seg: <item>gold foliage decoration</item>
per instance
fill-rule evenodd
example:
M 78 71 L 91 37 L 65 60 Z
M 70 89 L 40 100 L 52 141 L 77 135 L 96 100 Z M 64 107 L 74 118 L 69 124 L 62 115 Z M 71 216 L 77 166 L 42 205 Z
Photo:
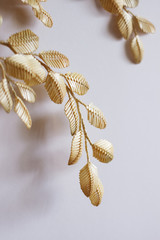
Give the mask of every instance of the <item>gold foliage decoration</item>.
M 65 77 L 69 83 L 71 87 L 73 92 L 77 93 L 78 95 L 82 95 L 86 94 L 89 89 L 89 85 L 88 83 L 82 74 L 77 73 L 73 73 L 69 72 L 65 74 Z
M 10 36 L 7 42 L 9 42 L 8 43 L 15 53 L 32 53 L 37 50 L 39 43 L 39 37 L 30 30 L 28 29 L 23 31 L 22 31 L 18 33 L 14 34 Z
M 155 28 L 153 24 L 151 22 L 144 18 L 137 16 L 136 16 L 127 8 L 134 8 L 138 6 L 139 0 L 100 0 L 100 2 L 103 8 L 107 11 L 111 13 L 116 15 L 117 19 L 117 25 L 120 32 L 120 33 L 124 39 L 128 40 L 130 39 L 132 43 L 130 46 L 130 49 L 133 57 L 133 61 L 136 63 L 140 63 L 142 61 L 144 53 L 143 44 L 138 35 L 139 32 L 146 33 L 155 33 Z
M 48 94 L 52 101 L 58 104 L 61 104 L 63 101 L 66 94 L 66 86 L 64 80 L 64 79 L 59 73 L 55 73 L 52 71 L 51 70 L 48 74 L 45 85 L 46 91 L 47 89 Z
M 4 78 L 0 83 L 0 102 L 5 111 L 8 113 L 12 110 L 13 103 L 9 89 L 8 83 L 6 78 Z
M 113 147 L 111 143 L 105 140 L 101 140 L 103 139 L 100 140 L 93 144 L 92 148 L 93 150 L 93 157 L 97 158 L 100 162 L 106 163 L 110 162 L 113 158 Z
M 82 155 L 83 145 L 86 153 L 87 164 L 81 169 L 79 174 L 80 180 L 80 185 L 83 192 L 90 200 L 94 206 L 98 206 L 101 202 L 103 195 L 103 187 L 98 175 L 97 169 L 91 162 L 89 156 L 88 143 L 93 151 L 93 156 L 102 162 L 108 162 L 112 160 L 113 156 L 113 149 L 111 144 L 105 140 L 100 140 L 94 144 L 91 141 L 88 135 L 80 107 L 84 107 L 87 111 L 88 119 L 91 125 L 101 129 L 106 128 L 106 121 L 102 111 L 92 104 L 87 105 L 76 97 L 75 93 L 79 95 L 83 95 L 87 93 L 89 89 L 89 85 L 85 78 L 82 74 L 74 72 L 60 73 L 51 68 L 64 68 L 69 66 L 69 59 L 64 55 L 54 50 L 44 51 L 40 53 L 33 53 L 38 48 L 39 38 L 31 31 L 27 29 L 18 33 L 11 35 L 6 42 L 0 41 L 2 45 L 10 48 L 14 54 L 9 57 L 0 57 L 0 68 L 2 72 L 2 77 L 0 80 L 0 103 L 6 112 L 9 113 L 14 105 L 14 110 L 15 112 L 28 129 L 30 129 L 32 125 L 32 119 L 24 101 L 31 103 L 34 103 L 36 99 L 36 94 L 31 86 L 40 85 L 44 88 L 53 102 L 57 104 L 61 104 L 67 99 L 65 103 L 64 112 L 70 123 L 70 131 L 72 136 L 71 149 L 68 165 L 76 164 L 80 159 Z M 38 12 L 40 8 L 36 8 L 36 0 L 25 0 L 24 2 L 31 5 Z
M 60 69 L 65 68 L 69 66 L 69 60 L 66 56 L 62 54 L 57 51 L 44 51 L 40 53 L 39 52 L 39 57 L 48 65 L 51 67 L 58 68 Z
M 53 21 L 51 17 L 48 12 L 46 12 L 40 3 L 41 2 L 45 2 L 48 0 L 41 0 L 43 1 L 37 0 L 22 0 L 20 1 L 24 3 L 25 4 L 29 4 L 27 5 L 31 6 L 35 16 L 46 26 L 51 28 L 53 25 Z
M 83 133 L 81 130 L 75 134 L 72 140 L 71 148 L 71 152 L 69 160 L 68 165 L 72 165 L 76 163 L 77 163 L 80 158 L 82 154 L 83 144 Z
M 78 116 L 76 104 L 74 99 L 71 95 L 70 97 L 66 104 L 65 103 L 65 108 L 64 110 L 67 117 L 69 121 L 70 125 L 71 134 L 72 136 L 77 133 L 78 127 Z
M 106 127 L 106 121 L 104 116 L 101 110 L 95 106 L 92 103 L 87 106 L 88 116 L 88 120 L 90 123 L 92 125 L 98 128 L 103 129 Z

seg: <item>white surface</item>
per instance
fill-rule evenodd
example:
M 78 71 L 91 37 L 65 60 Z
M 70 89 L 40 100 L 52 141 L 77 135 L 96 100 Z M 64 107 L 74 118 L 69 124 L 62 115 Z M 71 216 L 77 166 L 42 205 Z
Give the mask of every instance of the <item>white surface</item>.
M 160 222 L 160 164 L 159 157 L 160 113 L 159 109 L 160 103 L 160 58 L 159 29 L 160 21 L 159 12 L 160 4 L 159 0 L 153 2 L 141 0 L 138 8 L 134 10 L 136 14 L 147 18 L 155 24 L 158 32 L 154 35 L 141 36 L 145 49 L 144 61 L 139 65 L 135 65 L 128 60 L 125 51 L 125 41 L 118 38 L 117 32 L 112 30 L 111 15 L 101 10 L 95 0 L 49 0 L 44 6 L 54 18 L 54 29 L 46 29 L 39 21 L 34 18 L 30 8 L 15 5 L 18 1 L 1 0 L 0 8 L 4 18 L 4 23 L 0 30 L 1 39 L 5 39 L 12 33 L 29 27 L 40 36 L 40 50 L 54 49 L 60 51 L 69 57 L 71 65 L 69 70 L 84 73 L 90 85 L 90 91 L 84 98 L 86 102 L 93 102 L 104 111 L 108 124 L 107 130 L 101 131 L 92 127 L 87 124 L 88 132 L 93 141 L 102 138 L 106 138 L 114 144 L 115 154 L 114 161 L 106 166 L 93 159 L 93 163 L 99 168 L 99 174 L 105 188 L 105 192 L 102 204 L 97 208 L 93 207 L 80 190 L 78 176 L 79 169 L 85 164 L 86 160 L 85 154 L 77 166 L 67 167 L 71 139 L 67 120 L 64 115 L 62 106 L 58 106 L 50 102 L 47 96 L 40 90 L 36 105 L 28 105 L 33 119 L 33 129 L 29 133 L 13 112 L 9 116 L 0 108 L 1 121 L 0 128 L 0 239 L 5 240 L 71 240 L 75 239 L 110 240 L 160 240 L 160 234 L 159 228 Z M 1 54 L 11 54 L 4 47 L 0 47 Z

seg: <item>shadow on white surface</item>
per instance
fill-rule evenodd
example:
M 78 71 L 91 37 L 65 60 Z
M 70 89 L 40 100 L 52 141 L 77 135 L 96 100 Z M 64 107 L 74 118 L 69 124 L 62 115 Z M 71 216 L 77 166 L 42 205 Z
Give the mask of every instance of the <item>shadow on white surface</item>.
M 29 7 L 24 5 L 20 0 L 1 0 L 0 3 L 1 16 L 5 15 L 4 20 L 5 22 L 7 19 L 7 17 L 12 17 L 12 21 L 16 21 L 14 22 L 17 23 L 22 26 L 24 25 L 25 26 L 34 22 L 33 20 L 34 16 L 32 18 L 33 13 L 29 8 Z

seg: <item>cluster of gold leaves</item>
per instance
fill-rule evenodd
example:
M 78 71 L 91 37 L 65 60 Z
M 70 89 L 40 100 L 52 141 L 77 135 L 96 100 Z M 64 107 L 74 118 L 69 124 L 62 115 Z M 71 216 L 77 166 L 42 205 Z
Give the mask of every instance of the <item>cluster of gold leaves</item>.
M 46 26 L 51 28 L 53 24 L 52 18 L 49 14 L 49 13 L 45 11 L 45 10 L 40 3 L 41 2 L 45 2 L 48 0 L 21 0 L 21 2 L 24 2 L 22 3 L 27 4 L 31 6 L 35 16 Z
M 138 6 L 139 0 L 100 0 L 100 2 L 103 8 L 107 11 L 117 16 L 117 22 L 118 28 L 123 38 L 127 40 L 131 38 L 130 47 L 135 63 L 139 63 L 142 61 L 144 53 L 144 49 L 143 44 L 138 34 L 138 32 L 147 33 L 153 33 L 155 32 L 155 28 L 153 24 L 146 19 L 136 16 L 130 11 L 129 12 L 128 8 L 134 8 Z
M 93 156 L 101 162 L 106 163 L 110 162 L 113 158 L 113 147 L 111 143 L 105 140 L 100 140 L 93 144 L 88 136 L 82 116 L 80 108 L 81 106 L 86 108 L 89 123 L 97 128 L 104 129 L 106 126 L 106 120 L 101 110 L 92 104 L 87 105 L 77 98 L 75 94 L 80 95 L 86 94 L 89 89 L 89 85 L 83 75 L 75 72 L 70 72 L 63 74 L 53 71 L 52 68 L 65 68 L 69 66 L 69 61 L 67 57 L 56 51 L 44 51 L 38 54 L 34 53 L 37 49 L 39 44 L 39 39 L 37 35 L 30 30 L 25 30 L 10 36 L 6 42 L 2 41 L 0 43 L 1 44 L 10 48 L 14 53 L 12 56 L 4 58 L 0 57 L 0 67 L 2 71 L 2 78 L 0 82 L 0 103 L 6 112 L 9 113 L 14 105 L 14 110 L 27 127 L 27 128 L 31 128 L 32 122 L 30 114 L 23 100 L 34 103 L 36 99 L 36 94 L 32 87 L 39 84 L 43 85 L 52 101 L 57 104 L 62 104 L 67 94 L 68 98 L 65 104 L 64 111 L 69 121 L 71 135 L 73 136 L 71 146 L 71 151 L 68 164 L 72 165 L 78 162 L 82 155 L 83 145 L 83 138 L 85 143 L 85 149 L 87 157 L 87 163 L 80 172 L 80 182 L 81 188 L 85 195 L 90 198 L 91 203 L 96 206 L 100 205 L 103 195 L 103 187 L 98 175 L 96 167 L 91 163 L 88 152 L 88 142 L 91 147 L 93 152 Z

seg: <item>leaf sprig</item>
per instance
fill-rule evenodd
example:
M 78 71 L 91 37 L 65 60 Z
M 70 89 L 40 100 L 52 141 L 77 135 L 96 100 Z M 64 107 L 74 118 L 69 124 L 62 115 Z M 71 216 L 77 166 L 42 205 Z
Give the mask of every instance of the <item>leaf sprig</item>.
M 136 16 L 127 8 L 134 8 L 138 6 L 139 2 L 139 0 L 100 0 L 100 2 L 103 8 L 107 11 L 117 16 L 117 25 L 120 32 L 123 38 L 127 40 L 131 39 L 130 43 L 130 47 L 133 57 L 135 63 L 139 63 L 142 61 L 144 53 L 144 49 L 143 44 L 138 34 L 139 32 L 144 33 L 153 33 L 155 32 L 155 28 L 153 24 L 146 19 L 138 16 Z
M 45 12 L 45 10 L 40 3 L 41 2 L 45 2 L 48 0 L 21 0 L 22 3 L 23 1 L 23 3 L 28 5 L 31 6 L 35 16 L 46 26 L 51 28 L 53 26 L 53 22 L 52 18 L 46 10 Z
M 42 85 L 46 90 L 51 100 L 57 104 L 62 104 L 67 94 L 67 101 L 64 107 L 64 111 L 69 121 L 70 127 L 70 131 L 72 136 L 71 149 L 68 165 L 76 164 L 82 156 L 83 144 L 85 147 L 87 163 L 80 171 L 79 177 L 80 181 L 80 185 L 83 192 L 90 200 L 94 206 L 98 206 L 101 202 L 103 195 L 103 186 L 98 175 L 97 168 L 91 163 L 88 151 L 88 143 L 93 150 L 93 157 L 103 163 L 109 163 L 113 158 L 113 147 L 111 143 L 105 140 L 100 140 L 93 144 L 88 136 L 83 118 L 81 112 L 81 107 L 86 108 L 89 123 L 97 128 L 102 129 L 106 128 L 106 120 L 101 110 L 92 104 L 87 105 L 77 98 L 76 94 L 80 96 L 86 94 L 89 89 L 89 85 L 84 76 L 81 74 L 74 72 L 69 72 L 65 74 L 53 71 L 53 68 L 63 69 L 69 66 L 69 61 L 67 57 L 61 53 L 52 50 L 39 53 L 35 53 L 38 47 L 39 39 L 37 35 L 28 29 L 12 35 L 9 38 L 6 42 L 0 41 L 1 44 L 10 48 L 14 53 L 12 56 L 4 58 L 0 57 L 0 66 L 2 73 L 2 78 L 0 82 L 0 103 L 6 112 L 9 113 L 13 107 L 19 118 L 23 121 L 27 128 L 31 129 L 32 123 L 30 114 L 24 102 L 24 100 L 30 103 L 34 103 L 36 99 L 36 93 L 31 87 L 37 85 Z

